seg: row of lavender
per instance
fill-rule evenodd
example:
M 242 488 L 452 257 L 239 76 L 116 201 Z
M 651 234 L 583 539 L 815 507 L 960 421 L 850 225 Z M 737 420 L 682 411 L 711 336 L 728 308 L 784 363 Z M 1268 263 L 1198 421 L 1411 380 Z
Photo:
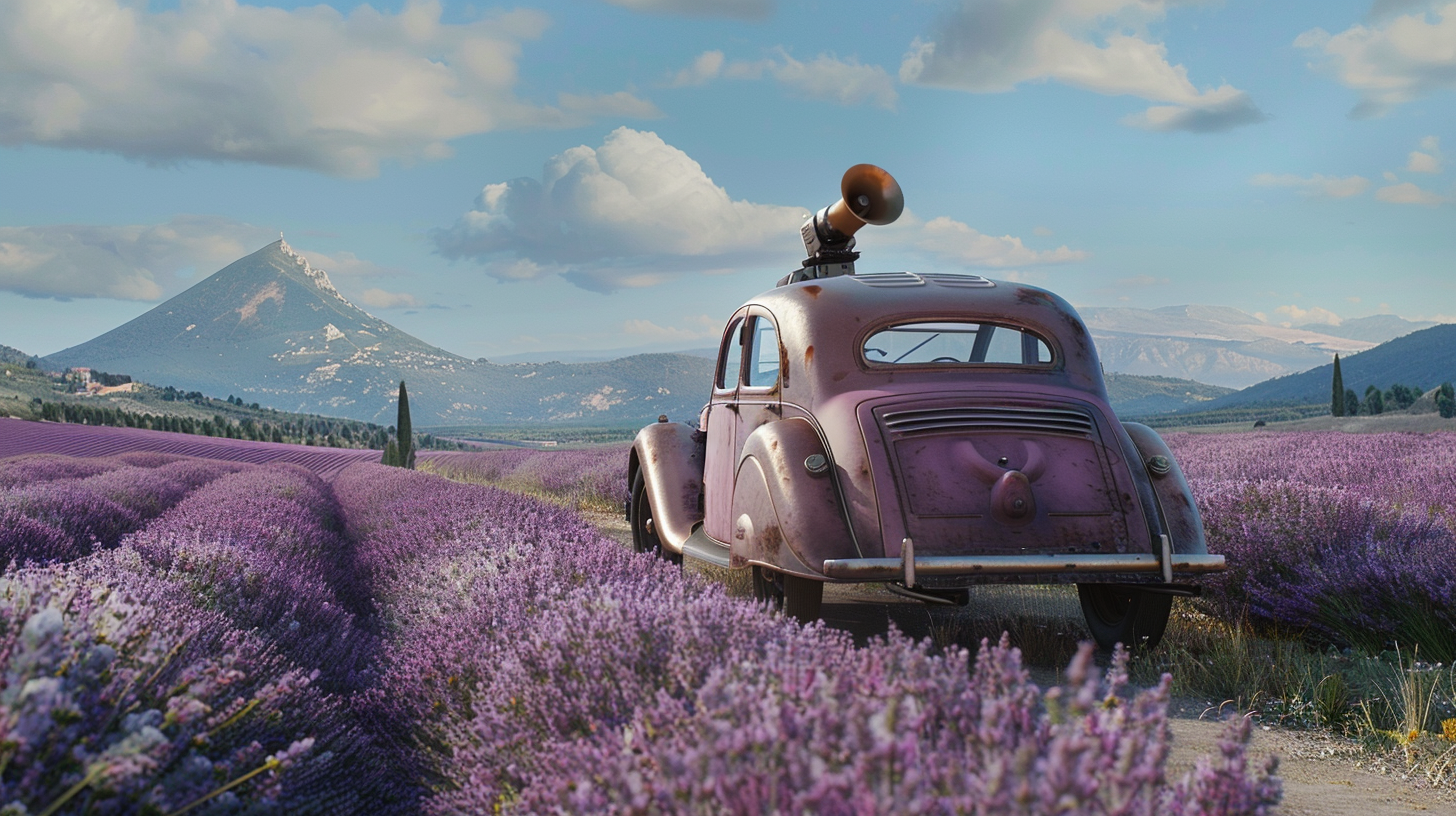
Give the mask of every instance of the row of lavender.
M 1210 550 L 1228 555 L 1231 571 L 1208 581 L 1207 601 L 1226 619 L 1248 619 L 1259 626 L 1308 635 L 1316 640 L 1378 652 L 1397 644 L 1438 662 L 1456 659 L 1456 434 L 1348 434 L 1332 433 L 1170 434 L 1167 439 L 1192 483 L 1207 530 Z M 567 452 L 507 451 L 442 456 L 435 471 L 447 476 L 552 495 L 574 506 L 619 505 L 625 493 L 625 445 Z
M 67 552 L 25 555 L 0 581 L 4 687 L 0 691 L 0 807 L 10 813 L 477 812 L 730 813 L 1051 812 L 1257 813 L 1277 800 L 1278 783 L 1246 767 L 1238 728 L 1220 757 L 1176 783 L 1164 778 L 1166 685 L 1112 706 L 1122 678 L 1098 679 L 1083 654 L 1067 688 L 1040 693 L 1005 646 L 982 649 L 973 671 L 964 652 L 935 656 L 899 638 L 860 649 L 832 630 L 798 627 L 603 539 L 575 515 L 532 499 L 379 465 L 353 465 L 330 486 L 299 468 L 131 459 L 100 462 L 52 459 L 0 461 L 6 503 L 39 487 L 97 492 L 103 476 L 131 485 L 140 526 L 118 539 L 93 535 Z M 212 474 L 182 489 L 168 486 L 185 464 Z
M 1188 476 L 1203 517 L 1210 549 L 1227 555 L 1230 571 L 1212 579 L 1207 599 L 1232 620 L 1245 616 L 1257 625 L 1301 634 L 1318 641 L 1377 653 L 1397 645 L 1408 652 L 1417 646 L 1422 659 L 1449 663 L 1456 659 L 1456 433 L 1347 434 L 1311 433 L 1212 435 L 1171 434 L 1166 438 Z
M 408 766 L 387 729 L 355 702 L 372 684 L 380 637 L 369 600 L 353 580 L 352 549 L 338 531 L 337 511 L 327 484 L 307 471 L 288 466 L 259 467 L 146 453 L 99 460 L 40 456 L 0 461 L 0 508 L 7 532 L 0 555 L 11 564 L 0 581 L 0 813 L 236 813 L 274 810 L 303 813 L 384 810 L 417 800 L 416 781 L 391 769 Z
M 845 633 L 777 618 L 659 560 L 635 554 L 604 538 L 574 514 L 521 495 L 361 464 L 342 473 L 334 487 L 390 635 L 380 708 L 392 721 L 413 723 L 418 756 L 445 787 L 423 804 L 428 813 L 913 813 L 1230 814 L 1267 812 L 1278 799 L 1278 782 L 1246 765 L 1247 720 L 1233 723 L 1221 754 L 1178 781 L 1165 778 L 1167 682 L 1127 700 L 1120 660 L 1106 679 L 1092 672 L 1090 646 L 1071 667 L 1068 686 L 1043 692 L 1030 682 L 1016 652 L 1004 644 L 982 647 L 974 662 L 960 649 L 939 656 L 896 635 L 858 650 Z
M 629 444 L 624 443 L 566 450 L 506 449 L 465 453 L 459 452 L 423 453 L 418 467 L 454 480 L 495 486 L 540 497 L 575 508 L 601 510 L 619 509 L 627 497 L 628 487 L 626 482 Z

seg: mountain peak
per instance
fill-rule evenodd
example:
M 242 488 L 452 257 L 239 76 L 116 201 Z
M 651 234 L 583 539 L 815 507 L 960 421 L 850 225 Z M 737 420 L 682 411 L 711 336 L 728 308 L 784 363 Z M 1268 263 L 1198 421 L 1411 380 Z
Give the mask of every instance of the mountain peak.
M 324 269 L 316 269 L 311 266 L 307 258 L 292 248 L 280 235 L 280 240 L 264 248 L 263 252 L 272 251 L 281 256 L 280 263 L 297 267 L 304 277 L 326 295 L 331 296 L 352 308 L 356 308 L 335 288 Z

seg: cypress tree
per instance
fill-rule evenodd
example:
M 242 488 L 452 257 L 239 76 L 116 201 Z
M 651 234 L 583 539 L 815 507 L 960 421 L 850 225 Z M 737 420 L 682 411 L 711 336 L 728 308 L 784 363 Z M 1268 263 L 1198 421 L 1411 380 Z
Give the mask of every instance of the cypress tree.
M 381 461 L 382 464 L 388 466 L 398 466 L 397 457 L 398 459 L 398 450 L 394 439 L 390 438 L 386 444 Z
M 396 465 L 410 469 L 415 469 L 415 453 L 409 409 L 407 392 L 405 382 L 401 381 L 398 394 L 398 413 L 396 425 L 398 440 L 398 458 Z
M 1456 417 L 1456 390 L 1450 382 L 1441 384 L 1436 397 L 1436 404 L 1440 416 L 1448 419 Z
M 1344 388 L 1339 355 L 1335 354 L 1333 366 L 1332 397 L 1332 416 L 1340 417 L 1345 415 L 1345 407 Z

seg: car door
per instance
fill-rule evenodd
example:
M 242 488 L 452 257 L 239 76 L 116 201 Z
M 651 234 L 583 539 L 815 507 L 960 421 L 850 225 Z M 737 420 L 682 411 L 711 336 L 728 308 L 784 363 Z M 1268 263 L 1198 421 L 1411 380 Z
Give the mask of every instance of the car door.
M 723 335 L 710 402 L 706 413 L 704 429 L 707 435 L 704 468 L 705 513 L 704 530 L 711 537 L 724 544 L 730 541 L 732 530 L 731 508 L 734 475 L 738 454 L 738 410 L 737 399 L 744 359 L 745 311 L 734 316 Z
M 784 357 L 775 324 L 770 315 L 761 308 L 755 308 L 746 319 L 743 332 L 744 364 L 740 387 L 737 396 L 737 429 L 735 443 L 735 460 L 740 456 L 748 437 L 759 426 L 781 419 L 781 369 Z

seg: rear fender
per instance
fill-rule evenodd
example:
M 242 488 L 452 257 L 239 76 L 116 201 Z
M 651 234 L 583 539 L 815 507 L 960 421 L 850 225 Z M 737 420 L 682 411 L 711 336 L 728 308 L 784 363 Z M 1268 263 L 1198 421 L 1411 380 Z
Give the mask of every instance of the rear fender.
M 795 417 L 768 423 L 754 430 L 747 439 L 739 463 L 732 505 L 734 536 L 730 544 L 730 558 L 734 567 L 756 562 L 805 577 L 823 580 L 822 564 L 825 559 L 857 556 L 834 481 L 834 466 L 815 428 L 807 419 Z M 815 456 L 824 457 L 823 466 L 812 472 L 805 461 Z
M 704 516 L 702 500 L 705 446 L 702 434 L 688 424 L 659 422 L 643 428 L 635 439 L 629 459 L 628 483 L 633 484 L 639 471 L 643 474 L 646 492 L 652 511 L 653 526 L 664 547 L 679 554 L 695 526 L 703 521 Z
M 1122 425 L 1134 443 L 1142 459 L 1141 465 L 1144 475 L 1152 486 L 1165 520 L 1171 540 L 1173 552 L 1179 554 L 1208 554 L 1207 546 L 1200 514 L 1186 479 L 1171 451 L 1163 440 L 1152 428 L 1139 423 L 1125 422 Z

